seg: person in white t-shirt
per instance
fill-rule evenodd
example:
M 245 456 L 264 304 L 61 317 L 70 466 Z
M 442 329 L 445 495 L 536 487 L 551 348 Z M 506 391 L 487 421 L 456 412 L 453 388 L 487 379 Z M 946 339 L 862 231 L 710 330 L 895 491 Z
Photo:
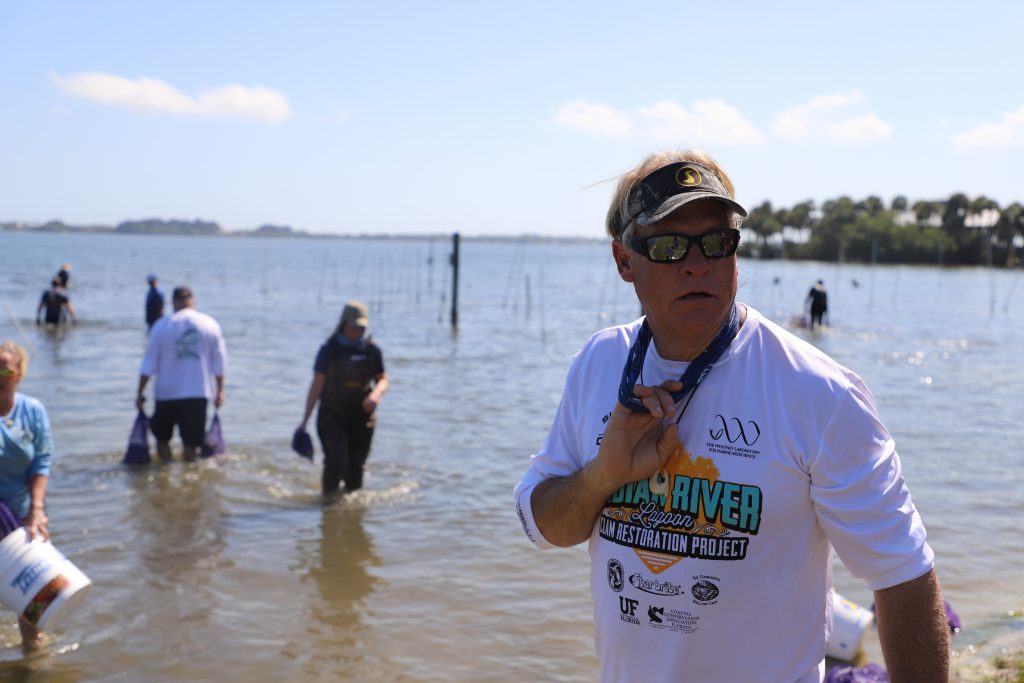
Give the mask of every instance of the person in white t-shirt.
M 906 486 L 892 438 L 879 420 L 873 397 L 857 375 L 736 300 L 738 228 L 745 213 L 724 170 L 706 154 L 691 150 L 653 154 L 622 177 L 612 200 L 606 223 L 619 276 L 633 285 L 646 315 L 638 321 L 597 332 L 574 358 L 552 428 L 514 492 L 517 512 L 527 537 L 541 548 L 568 547 L 589 540 L 596 643 L 604 681 L 664 681 L 806 683 L 822 681 L 832 618 L 830 592 L 833 547 L 852 573 L 874 591 L 880 640 L 892 682 L 948 680 L 948 631 L 931 548 Z
M 215 319 L 194 309 L 194 295 L 189 287 L 181 286 L 174 289 L 172 296 L 173 314 L 159 319 L 153 325 L 140 369 L 136 405 L 141 411 L 144 401 L 144 390 L 151 376 L 156 375 L 154 394 L 156 403 L 150 426 L 157 443 L 157 451 L 163 462 L 172 460 L 170 441 L 177 425 L 183 445 L 183 459 L 193 462 L 197 457 L 204 437 L 208 401 L 212 400 L 218 409 L 224 402 L 224 379 L 227 355 L 221 328 Z

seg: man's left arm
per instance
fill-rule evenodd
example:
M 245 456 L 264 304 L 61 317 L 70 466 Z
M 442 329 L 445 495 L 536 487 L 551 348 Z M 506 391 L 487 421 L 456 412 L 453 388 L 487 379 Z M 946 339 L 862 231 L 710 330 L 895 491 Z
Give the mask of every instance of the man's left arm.
M 892 683 L 924 682 L 937 683 L 949 681 L 950 634 L 937 575 L 933 569 L 921 577 L 887 588 L 874 591 L 878 632 L 887 669 Z
M 216 387 L 216 393 L 214 401 L 215 406 L 219 408 L 225 403 L 224 388 L 224 378 L 226 374 L 227 356 L 225 341 L 219 324 L 214 321 L 215 329 L 215 333 L 213 343 L 210 347 L 211 358 L 210 359 L 210 368 L 214 376 Z

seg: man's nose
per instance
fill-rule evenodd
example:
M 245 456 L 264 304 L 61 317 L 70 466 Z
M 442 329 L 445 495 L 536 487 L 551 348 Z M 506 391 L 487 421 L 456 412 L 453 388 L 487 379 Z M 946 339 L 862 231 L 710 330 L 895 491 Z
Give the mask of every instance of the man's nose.
M 712 264 L 711 260 L 704 256 L 697 243 L 693 243 L 689 248 L 685 257 L 679 261 L 681 272 L 688 275 L 707 273 L 710 269 Z

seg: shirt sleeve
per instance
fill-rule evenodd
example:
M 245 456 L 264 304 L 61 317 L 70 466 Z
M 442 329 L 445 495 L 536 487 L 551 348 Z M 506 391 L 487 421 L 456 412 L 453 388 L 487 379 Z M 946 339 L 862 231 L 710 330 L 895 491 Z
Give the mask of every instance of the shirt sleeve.
M 214 339 L 211 348 L 210 370 L 215 377 L 222 377 L 226 374 L 227 360 L 227 356 L 226 347 L 222 331 L 218 323 L 214 322 Z
M 842 395 L 823 432 L 817 453 L 810 462 L 810 495 L 820 524 L 847 568 L 873 590 L 886 588 L 920 577 L 934 566 L 934 553 L 927 543 L 924 525 L 913 503 L 902 474 L 900 461 L 892 437 L 879 420 L 872 395 L 859 379 L 853 376 L 851 385 Z
M 149 336 L 145 353 L 140 366 L 140 375 L 150 377 L 156 373 L 159 361 L 159 349 L 158 340 L 163 324 L 163 319 L 159 319 L 154 325 Z
M 319 349 L 314 364 L 314 372 L 324 374 L 326 374 L 329 366 L 329 356 L 327 346 L 327 344 L 323 344 Z
M 385 371 L 383 357 L 380 348 L 375 345 L 373 346 L 374 352 L 375 361 L 377 368 L 377 373 L 382 375 Z
M 43 404 L 37 402 L 33 407 L 32 416 L 34 439 L 34 456 L 26 472 L 26 481 L 36 475 L 49 476 L 53 447 L 50 425 L 47 412 Z
M 541 534 L 533 515 L 531 497 L 535 486 L 550 478 L 569 476 L 583 467 L 582 456 L 576 427 L 578 406 L 575 394 L 579 373 L 580 355 L 576 356 L 570 369 L 552 426 L 545 439 L 539 452 L 531 457 L 530 465 L 520 482 L 516 486 L 513 493 L 518 517 L 526 535 L 538 548 L 547 549 L 556 547 Z

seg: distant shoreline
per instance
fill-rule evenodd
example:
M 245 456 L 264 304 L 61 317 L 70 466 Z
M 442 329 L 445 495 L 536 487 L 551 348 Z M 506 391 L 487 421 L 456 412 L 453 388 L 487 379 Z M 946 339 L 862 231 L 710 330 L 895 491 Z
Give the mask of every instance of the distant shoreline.
M 433 240 L 450 240 L 453 233 L 383 234 L 355 233 L 315 233 L 297 230 L 284 226 L 264 226 L 251 230 L 225 230 L 220 228 L 199 230 L 190 224 L 160 226 L 153 229 L 144 229 L 133 226 L 75 226 L 53 222 L 43 225 L 31 225 L 16 223 L 0 223 L 0 233 L 61 234 L 144 235 L 210 237 L 297 239 L 364 239 L 428 241 Z M 594 238 L 569 236 L 557 236 L 533 234 L 515 235 L 459 235 L 462 240 L 493 242 L 516 241 L 562 243 L 603 243 L 607 241 L 606 237 Z
M 880 233 L 866 242 L 864 237 L 837 240 L 833 235 L 827 249 L 814 235 L 801 242 L 791 242 L 776 232 L 769 239 L 759 233 L 755 216 L 742 226 L 745 235 L 739 247 L 739 255 L 745 259 L 900 265 L 985 266 L 1003 269 L 1020 269 L 1024 263 L 1015 253 L 1015 241 L 1024 241 L 1021 236 L 1005 239 L 998 252 L 991 246 L 992 236 L 979 230 L 969 231 L 961 246 L 942 236 L 937 249 L 916 247 L 908 250 L 900 247 L 905 241 L 897 234 Z M 146 219 L 121 222 L 118 226 L 96 225 L 70 225 L 57 220 L 42 224 L 0 222 L 0 233 L 139 235 L 290 239 L 448 241 L 456 234 L 464 241 L 570 244 L 607 244 L 608 237 L 557 236 L 525 233 L 518 235 L 475 235 L 459 233 L 398 234 L 340 233 L 315 233 L 294 229 L 289 226 L 264 225 L 251 230 L 223 230 L 215 221 Z M 934 238 L 941 230 L 936 224 L 928 228 Z M 987 252 L 982 248 L 987 241 L 990 245 Z

